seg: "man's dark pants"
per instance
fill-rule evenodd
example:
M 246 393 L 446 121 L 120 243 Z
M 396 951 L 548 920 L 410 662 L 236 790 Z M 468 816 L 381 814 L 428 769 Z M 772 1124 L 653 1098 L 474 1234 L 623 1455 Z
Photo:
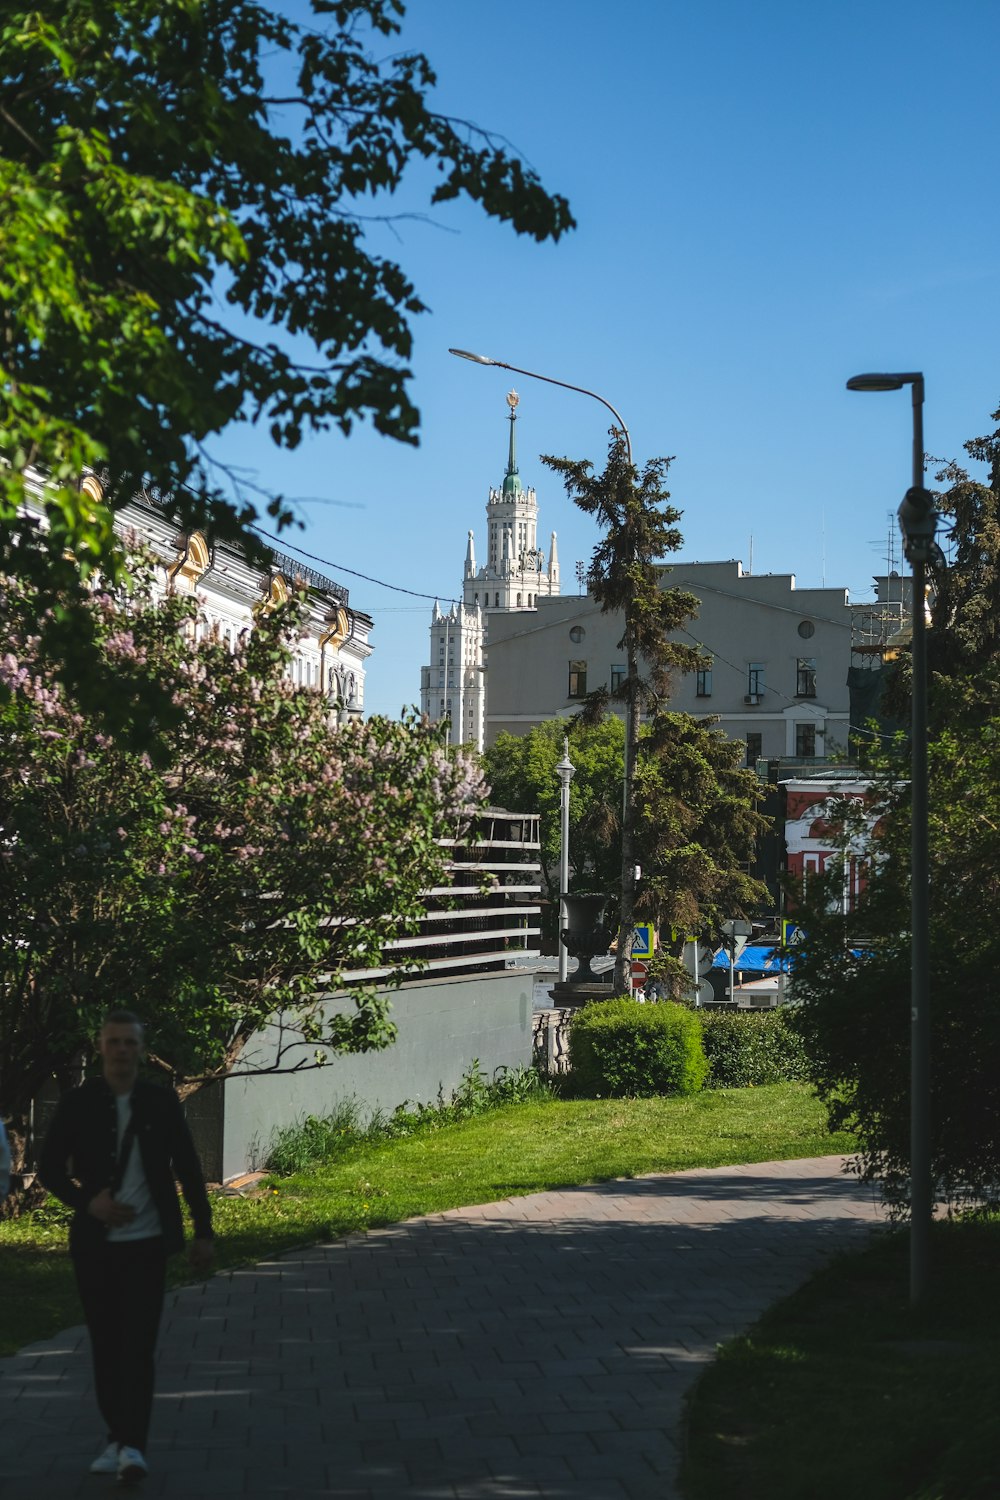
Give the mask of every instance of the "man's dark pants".
M 146 1451 L 154 1388 L 154 1353 L 164 1299 L 166 1258 L 162 1237 L 134 1241 L 103 1243 L 73 1255 L 76 1280 L 91 1341 L 97 1404 L 108 1428 L 108 1441 Z

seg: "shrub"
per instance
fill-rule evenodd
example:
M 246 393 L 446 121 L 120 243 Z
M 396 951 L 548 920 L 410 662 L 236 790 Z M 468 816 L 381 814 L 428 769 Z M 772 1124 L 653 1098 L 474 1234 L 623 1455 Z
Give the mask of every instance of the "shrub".
M 723 1088 L 756 1086 L 804 1079 L 807 1075 L 806 1057 L 801 1039 L 789 1026 L 784 1012 L 778 1010 L 767 1012 L 739 1012 L 699 1011 L 705 1052 L 710 1066 L 709 1087 Z
M 474 1058 L 449 1101 L 440 1087 L 435 1103 L 403 1101 L 385 1123 L 382 1133 L 393 1136 L 410 1134 L 419 1129 L 433 1129 L 458 1122 L 512 1104 L 525 1103 L 554 1096 L 554 1089 L 534 1068 L 498 1066 L 491 1081 L 481 1068 L 478 1058 Z
M 323 1117 L 309 1115 L 288 1126 L 274 1129 L 262 1162 L 265 1169 L 279 1175 L 289 1175 L 336 1158 L 367 1133 L 361 1122 L 361 1109 L 358 1101 L 352 1098 L 340 1101 L 331 1113 Z
M 649 1096 L 665 1094 L 693 1094 L 702 1087 L 708 1071 L 697 1014 L 676 1002 L 644 1003 L 624 997 L 586 1004 L 573 1020 L 570 1031 L 569 1050 L 574 1090 L 587 1096 Z

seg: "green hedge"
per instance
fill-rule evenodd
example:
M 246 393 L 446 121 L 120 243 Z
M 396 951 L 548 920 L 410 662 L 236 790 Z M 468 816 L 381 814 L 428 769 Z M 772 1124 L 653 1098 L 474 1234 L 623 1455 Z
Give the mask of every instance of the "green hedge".
M 643 1003 L 624 996 L 585 1005 L 572 1021 L 569 1040 L 569 1055 L 574 1091 L 589 1097 L 645 1097 L 668 1094 L 690 1095 L 702 1088 L 708 1071 L 698 1016 L 691 1009 L 671 1002 Z
M 789 1027 L 784 1012 L 780 1010 L 762 1012 L 700 1011 L 704 1050 L 710 1066 L 709 1087 L 746 1087 L 801 1080 L 807 1077 L 805 1054 L 801 1040 Z

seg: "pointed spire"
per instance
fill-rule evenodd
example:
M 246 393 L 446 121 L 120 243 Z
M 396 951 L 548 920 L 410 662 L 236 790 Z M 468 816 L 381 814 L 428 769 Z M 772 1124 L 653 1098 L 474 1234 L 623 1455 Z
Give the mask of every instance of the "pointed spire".
M 506 397 L 510 412 L 509 416 L 510 428 L 508 464 L 502 488 L 504 495 L 522 492 L 522 486 L 517 466 L 516 451 L 516 437 L 515 426 L 517 418 L 516 409 L 519 402 L 519 398 L 515 390 L 511 390 Z
M 435 598 L 432 618 L 434 622 L 442 618 L 440 607 L 439 600 Z
M 549 564 L 549 578 L 553 580 L 558 579 L 559 571 L 559 567 L 557 551 L 557 534 L 554 530 L 551 534 Z
M 474 576 L 476 565 L 474 539 L 474 533 L 472 529 L 469 529 L 468 534 L 466 560 L 466 577 Z

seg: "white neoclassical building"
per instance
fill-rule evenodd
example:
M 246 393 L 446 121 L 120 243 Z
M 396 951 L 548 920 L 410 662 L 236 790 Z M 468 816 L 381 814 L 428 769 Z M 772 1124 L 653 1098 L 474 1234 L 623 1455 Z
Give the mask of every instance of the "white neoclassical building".
M 551 533 L 548 559 L 538 545 L 538 507 L 535 489 L 521 484 L 516 453 L 517 394 L 513 390 L 506 397 L 509 409 L 509 446 L 507 468 L 501 487 L 488 489 L 486 562 L 477 564 L 474 530 L 468 531 L 462 597 L 445 610 L 435 601 L 430 628 L 430 661 L 421 671 L 421 710 L 431 721 L 449 721 L 451 741 L 484 747 L 486 730 L 486 684 L 485 653 L 489 642 L 491 619 L 535 611 L 540 600 L 560 595 L 556 532 Z
M 133 541 L 148 548 L 155 560 L 158 586 L 194 595 L 198 600 L 197 633 L 216 632 L 231 648 L 253 625 L 255 614 L 271 600 L 280 601 L 293 589 L 305 585 L 309 612 L 289 670 L 294 682 L 321 690 L 341 716 L 361 716 L 364 706 L 366 662 L 372 651 L 369 640 L 373 619 L 351 607 L 347 588 L 293 558 L 272 550 L 269 568 L 252 565 L 238 545 L 213 541 L 200 531 L 185 533 L 178 528 L 167 497 L 141 492 L 115 514 L 115 530 L 126 542 Z M 80 488 L 100 500 L 104 495 L 97 475 L 87 474 Z M 39 511 L 44 479 L 37 476 Z

